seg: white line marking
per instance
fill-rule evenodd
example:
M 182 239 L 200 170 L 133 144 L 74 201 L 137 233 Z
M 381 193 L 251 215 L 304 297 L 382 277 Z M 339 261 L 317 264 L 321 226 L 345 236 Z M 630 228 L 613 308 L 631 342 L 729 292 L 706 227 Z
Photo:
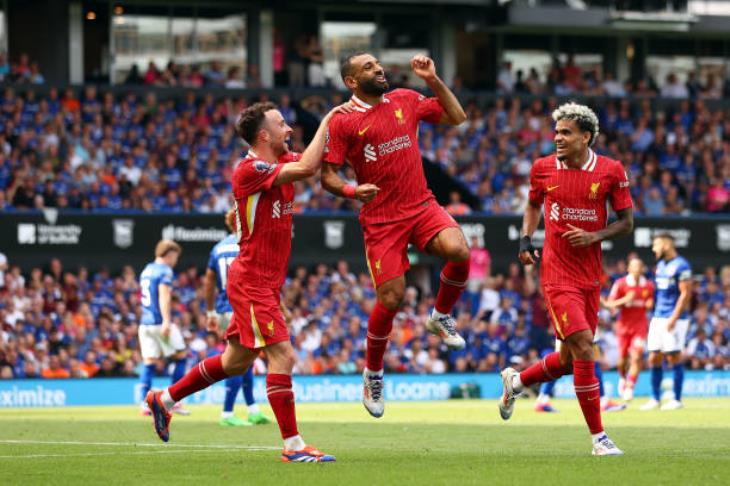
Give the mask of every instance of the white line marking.
M 217 449 L 251 450 L 255 451 L 264 450 L 280 450 L 282 447 L 270 446 L 260 446 L 256 445 L 248 446 L 244 445 L 202 444 L 152 443 L 120 442 L 95 442 L 73 441 L 50 441 L 28 440 L 0 440 L 0 444 L 24 444 L 47 445 L 69 445 L 92 446 L 142 447 L 160 447 L 169 448 L 202 449 Z
M 105 456 L 128 455 L 142 455 L 165 454 L 177 454 L 195 452 L 208 453 L 217 452 L 209 449 L 204 449 L 202 450 L 176 450 L 166 451 L 162 450 L 148 451 L 115 452 L 99 453 L 81 453 L 59 454 L 54 454 L 6 455 L 0 455 L 0 459 L 50 458 L 59 457 L 65 458 L 70 457 L 88 457 Z

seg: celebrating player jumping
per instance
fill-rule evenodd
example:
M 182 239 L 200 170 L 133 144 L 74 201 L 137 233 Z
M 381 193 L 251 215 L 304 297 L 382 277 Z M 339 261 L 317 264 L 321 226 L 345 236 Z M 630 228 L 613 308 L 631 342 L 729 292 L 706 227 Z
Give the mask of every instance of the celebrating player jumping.
M 231 233 L 216 244 L 211 251 L 205 277 L 205 292 L 207 311 L 207 322 L 208 330 L 212 332 L 226 332 L 231 323 L 233 311 L 226 292 L 227 277 L 229 268 L 239 253 L 238 238 L 235 229 L 235 210 L 229 210 L 225 217 L 225 223 Z M 225 387 L 226 391 L 223 410 L 219 423 L 223 426 L 240 426 L 269 423 L 270 419 L 263 414 L 256 403 L 253 394 L 253 366 L 242 375 L 231 376 L 225 380 Z M 248 411 L 248 420 L 244 421 L 235 415 L 233 410 L 237 394 L 242 389 Z M 216 289 L 218 294 L 216 299 Z
M 538 254 L 530 240 L 539 223 L 541 206 L 545 205 L 545 241 L 541 267 L 541 283 L 549 312 L 557 336 L 562 342 L 560 352 L 555 351 L 520 373 L 509 367 L 502 371 L 504 391 L 499 407 L 502 418 L 507 421 L 513 413 L 515 399 L 526 387 L 572 373 L 576 394 L 593 440 L 593 455 L 614 455 L 622 453 L 608 437 L 602 425 L 599 395 L 599 383 L 595 374 L 593 339 L 598 322 L 602 268 L 601 241 L 630 233 L 633 228 L 633 212 L 627 176 L 620 162 L 595 154 L 590 148 L 598 137 L 599 129 L 597 116 L 589 107 L 568 102 L 554 111 L 556 154 L 536 160 L 531 170 L 529 200 L 524 217 L 519 253 L 520 260 L 526 265 L 535 264 Z M 618 215 L 618 220 L 607 226 L 607 201 Z
M 368 319 L 366 365 L 363 375 L 364 384 L 363 403 L 372 416 L 381 417 L 384 412 L 383 379 L 383 360 L 394 317 L 403 299 L 405 291 L 405 274 L 409 267 L 407 248 L 410 242 L 420 250 L 437 255 L 446 260 L 434 309 L 427 323 L 427 330 L 442 337 L 447 346 L 459 349 L 465 347 L 464 339 L 456 332 L 456 323 L 450 313 L 467 283 L 469 264 L 469 251 L 464 237 L 458 225 L 438 203 L 426 184 L 417 138 L 419 122 L 423 120 L 433 123 L 459 125 L 467 118 L 457 99 L 436 74 L 434 62 L 426 56 L 416 56 L 410 61 L 413 72 L 424 80 L 437 97 L 428 98 L 412 90 L 398 89 L 388 92 L 389 85 L 382 67 L 377 59 L 368 53 L 350 55 L 341 66 L 341 77 L 352 94 L 353 112 L 334 117 L 328 129 L 328 142 L 322 172 L 322 186 L 335 195 L 364 201 L 360 216 L 366 248 L 366 259 L 377 293 L 377 302 Z M 358 183 L 357 187 L 348 185 L 337 175 L 337 170 L 346 161 L 354 168 Z
M 291 250 L 294 182 L 313 176 L 320 166 L 325 140 L 325 129 L 336 108 L 323 119 L 316 134 L 299 161 L 292 161 L 287 144 L 292 132 L 281 114 L 272 103 L 257 103 L 243 111 L 236 124 L 236 132 L 252 146 L 246 158 L 239 163 L 232 176 L 233 194 L 235 200 L 236 224 L 240 252 L 228 270 L 227 294 L 233 308 L 233 320 L 226 333 L 227 345 L 223 354 L 207 358 L 196 366 L 177 383 L 163 391 L 148 393 L 147 402 L 153 413 L 156 432 L 163 441 L 169 440 L 170 409 L 181 399 L 230 376 L 244 374 L 262 349 L 268 358 L 267 391 L 268 399 L 276 417 L 285 444 L 281 459 L 285 462 L 330 462 L 336 459 L 306 444 L 298 432 L 291 376 L 296 357 L 280 307 L 280 290 L 285 278 Z

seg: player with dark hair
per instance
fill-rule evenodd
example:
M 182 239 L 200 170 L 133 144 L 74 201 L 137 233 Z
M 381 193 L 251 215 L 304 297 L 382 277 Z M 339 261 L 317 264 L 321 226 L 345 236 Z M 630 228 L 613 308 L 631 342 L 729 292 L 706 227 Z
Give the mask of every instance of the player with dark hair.
M 276 417 L 284 443 L 281 459 L 285 462 L 331 462 L 336 459 L 306 444 L 298 432 L 291 376 L 296 357 L 280 307 L 280 291 L 285 278 L 291 250 L 294 188 L 293 182 L 313 176 L 320 167 L 327 125 L 335 112 L 344 108 L 337 107 L 324 117 L 312 141 L 299 160 L 289 152 L 288 143 L 292 130 L 272 103 L 256 103 L 243 112 L 236 123 L 236 131 L 252 148 L 234 170 L 232 180 L 239 254 L 228 269 L 227 295 L 233 308 L 233 319 L 226 333 L 227 345 L 223 354 L 207 358 L 196 366 L 177 383 L 163 391 L 149 392 L 146 400 L 153 413 L 155 430 L 163 441 L 169 441 L 170 410 L 179 400 L 230 376 L 244 374 L 262 350 L 268 358 L 267 391 L 268 399 Z
M 384 412 L 383 359 L 395 315 L 404 297 L 405 289 L 405 274 L 409 267 L 407 248 L 410 242 L 420 250 L 437 255 L 446 261 L 433 311 L 426 325 L 430 332 L 440 336 L 449 347 L 459 349 L 465 347 L 465 340 L 456 332 L 456 322 L 451 313 L 468 280 L 469 250 L 463 234 L 457 223 L 438 203 L 426 184 L 417 137 L 419 121 L 459 126 L 467 118 L 458 100 L 437 75 L 433 61 L 425 56 L 415 56 L 411 61 L 412 72 L 424 80 L 436 97 L 428 98 L 411 89 L 390 90 L 382 65 L 369 53 L 358 53 L 348 57 L 341 65 L 342 80 L 352 93 L 353 112 L 334 117 L 329 127 L 325 161 L 322 167 L 322 187 L 337 196 L 358 199 L 364 203 L 359 216 L 364 235 L 367 262 L 376 290 L 377 302 L 368 319 L 366 366 L 363 372 L 363 405 L 372 416 L 381 417 Z M 355 170 L 358 186 L 347 185 L 336 172 L 346 160 Z
M 501 417 L 507 421 L 512 415 L 516 396 L 532 384 L 550 381 L 572 373 L 575 391 L 592 438 L 594 456 L 623 454 L 605 433 L 601 419 L 599 382 L 595 374 L 595 358 L 593 342 L 598 322 L 602 268 L 601 241 L 630 233 L 633 228 L 633 212 L 627 176 L 620 162 L 595 154 L 590 148 L 598 136 L 598 118 L 588 106 L 568 102 L 554 110 L 556 154 L 536 160 L 531 170 L 529 200 L 524 217 L 519 253 L 520 261 L 526 265 L 535 264 L 538 254 L 530 240 L 538 226 L 543 203 L 545 207 L 545 241 L 541 266 L 541 283 L 550 316 L 558 338 L 562 341 L 561 350 L 552 353 L 520 373 L 510 367 L 502 371 L 504 391 L 499 407 Z M 608 201 L 619 219 L 607 226 Z
M 667 232 L 656 236 L 653 241 L 652 249 L 658 262 L 655 273 L 656 301 L 653 316 L 649 324 L 647 344 L 651 369 L 652 399 L 642 406 L 641 410 L 651 410 L 659 407 L 661 399 L 661 384 L 663 377 L 663 363 L 664 357 L 673 371 L 673 386 L 674 398 L 661 406 L 661 410 L 675 410 L 683 407 L 681 400 L 684 373 L 683 352 L 689 325 L 689 313 L 688 309 L 692 292 L 692 271 L 689 262 L 677 253 L 673 236 Z
M 619 377 L 618 392 L 627 403 L 633 399 L 635 385 L 641 370 L 644 350 L 646 345 L 648 321 L 647 312 L 654 307 L 654 286 L 652 282 L 643 276 L 644 264 L 639 258 L 632 258 L 628 264 L 628 274 L 615 282 L 607 299 L 604 304 L 608 309 L 620 309 L 620 315 L 616 322 L 615 333 L 618 339 L 619 355 L 618 369 Z

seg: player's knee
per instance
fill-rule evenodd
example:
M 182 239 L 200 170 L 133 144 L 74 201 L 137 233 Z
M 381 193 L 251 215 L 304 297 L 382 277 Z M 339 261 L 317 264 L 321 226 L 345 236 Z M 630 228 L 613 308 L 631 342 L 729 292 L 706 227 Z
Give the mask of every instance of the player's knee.
M 463 238 L 459 238 L 448 241 L 444 244 L 444 252 L 447 260 L 453 262 L 459 263 L 469 261 L 469 250 Z
M 404 298 L 405 290 L 405 285 L 392 285 L 378 289 L 377 301 L 387 309 L 392 311 L 398 309 Z

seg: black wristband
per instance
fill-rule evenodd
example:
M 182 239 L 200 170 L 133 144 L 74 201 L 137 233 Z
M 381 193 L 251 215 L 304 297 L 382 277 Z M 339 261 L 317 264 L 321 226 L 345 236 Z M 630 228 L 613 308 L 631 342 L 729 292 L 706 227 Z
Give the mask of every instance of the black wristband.
M 520 253 L 525 252 L 529 252 L 531 255 L 534 251 L 534 248 L 530 236 L 525 235 L 521 237 L 519 244 L 519 251 Z

